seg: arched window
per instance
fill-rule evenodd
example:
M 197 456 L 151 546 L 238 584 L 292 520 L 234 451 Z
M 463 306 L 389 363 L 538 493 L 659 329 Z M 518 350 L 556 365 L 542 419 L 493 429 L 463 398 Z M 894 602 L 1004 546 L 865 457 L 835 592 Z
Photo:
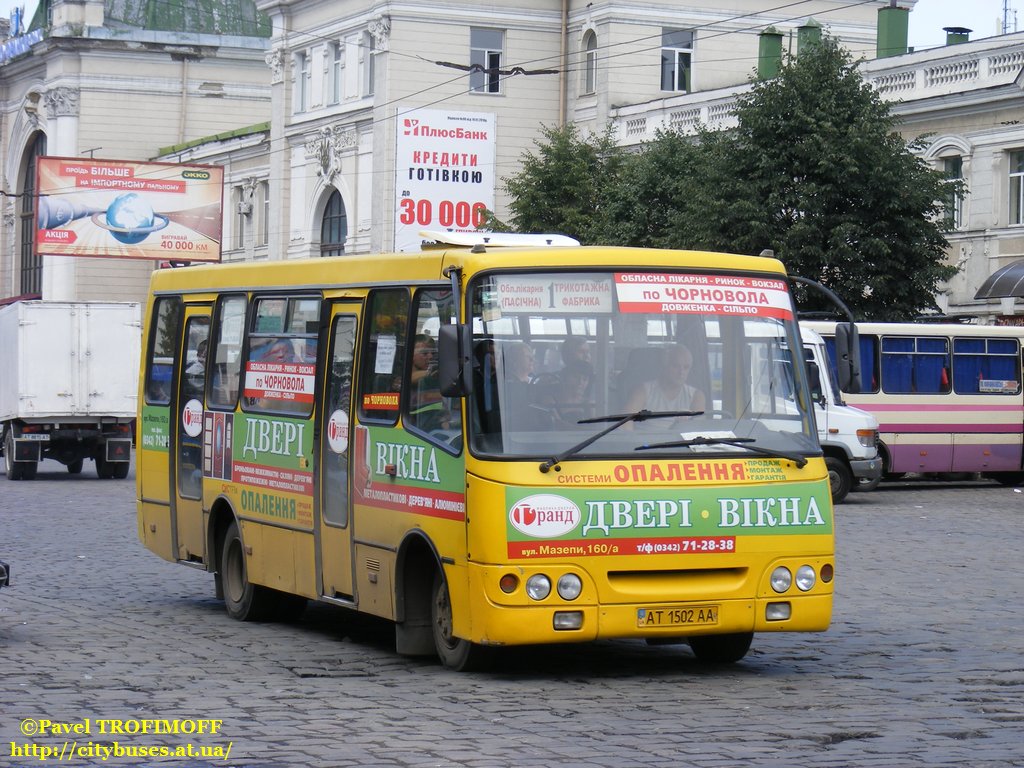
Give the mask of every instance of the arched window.
M 342 255 L 345 251 L 345 242 L 347 234 L 347 216 L 342 198 L 336 189 L 331 195 L 327 203 L 323 216 L 321 228 L 321 256 L 333 256 Z
M 46 154 L 46 135 L 37 132 L 27 157 L 22 178 L 21 190 L 19 247 L 20 257 L 20 295 L 25 296 L 41 296 L 42 280 L 42 258 L 34 252 L 34 243 L 36 231 L 36 223 L 34 215 L 34 204 L 36 192 L 36 176 L 37 158 Z
M 585 58 L 583 90 L 583 94 L 593 94 L 596 90 L 597 62 L 597 35 L 592 31 L 588 31 L 584 37 L 584 50 Z

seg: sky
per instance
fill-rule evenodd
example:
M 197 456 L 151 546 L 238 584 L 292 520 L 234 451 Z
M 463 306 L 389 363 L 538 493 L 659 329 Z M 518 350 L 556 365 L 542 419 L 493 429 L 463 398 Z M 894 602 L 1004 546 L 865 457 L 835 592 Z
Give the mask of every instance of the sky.
M 918 50 L 944 45 L 946 37 L 943 27 L 957 26 L 971 29 L 970 39 L 990 37 L 1002 33 L 1004 0 L 919 0 L 909 16 L 909 45 Z M 1008 0 L 1007 4 L 1010 10 L 1008 17 L 1008 32 L 1024 29 L 1024 0 Z M 1015 27 L 1014 11 L 1019 9 L 1020 18 Z
M 965 27 L 972 30 L 971 39 L 989 37 L 1001 33 L 1002 28 L 1004 1 L 1011 11 L 1008 17 L 1008 31 L 1024 30 L 1024 0 L 919 0 L 909 18 L 909 45 L 918 50 L 944 45 L 946 37 L 943 27 L 954 26 Z M 25 7 L 25 16 L 28 21 L 34 12 L 38 0 L 0 0 L 0 14 L 9 18 L 12 7 L 19 6 Z M 1019 11 L 1020 17 L 1015 26 L 1014 11 Z M 766 0 L 766 5 L 777 4 Z

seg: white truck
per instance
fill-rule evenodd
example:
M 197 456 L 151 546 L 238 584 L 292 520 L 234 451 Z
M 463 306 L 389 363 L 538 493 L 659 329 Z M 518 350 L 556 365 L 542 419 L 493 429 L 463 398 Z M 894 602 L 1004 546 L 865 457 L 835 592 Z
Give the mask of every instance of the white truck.
M 823 449 L 829 473 L 834 504 L 843 501 L 850 491 L 862 491 L 874 489 L 879 483 L 882 473 L 882 461 L 877 451 L 878 421 L 871 413 L 844 404 L 838 385 L 834 380 L 833 367 L 829 364 L 825 342 L 817 332 L 801 326 L 802 341 L 815 403 L 814 409 L 819 439 Z
M 4 455 L 7 477 L 12 480 L 35 479 L 39 461 L 49 458 L 63 463 L 72 475 L 81 472 L 85 458 L 94 461 L 99 478 L 123 478 L 128 475 L 137 402 L 141 331 L 139 303 L 20 301 L 0 308 L 0 454 Z

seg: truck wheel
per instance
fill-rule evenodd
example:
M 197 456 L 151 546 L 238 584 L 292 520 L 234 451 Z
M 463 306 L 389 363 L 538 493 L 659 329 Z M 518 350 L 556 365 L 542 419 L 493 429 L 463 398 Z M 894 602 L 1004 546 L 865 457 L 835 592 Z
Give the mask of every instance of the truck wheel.
M 694 654 L 699 661 L 712 664 L 731 663 L 741 660 L 749 650 L 753 636 L 753 632 L 718 635 L 702 635 L 689 637 L 688 642 Z
M 277 606 L 273 590 L 266 587 L 252 584 L 248 581 L 243 547 L 237 523 L 233 521 L 226 531 L 219 565 L 226 609 L 229 616 L 240 621 L 260 621 L 268 618 Z
M 835 504 L 841 503 L 846 497 L 852 488 L 853 480 L 852 473 L 847 465 L 840 459 L 828 455 L 825 459 L 828 472 L 833 502 Z
M 128 475 L 130 466 L 128 462 L 118 462 L 114 463 L 108 463 L 110 473 L 110 477 L 114 479 L 125 479 Z
M 9 480 L 15 481 L 25 479 L 33 479 L 35 475 L 36 464 L 32 463 L 32 471 L 30 477 L 27 473 L 28 462 L 14 462 L 14 439 L 12 430 L 8 429 L 5 435 L 4 442 L 4 452 L 6 468 L 6 473 Z
M 67 471 L 70 474 L 80 474 L 83 468 L 84 460 L 80 458 L 78 460 L 71 462 L 66 465 Z
M 455 637 L 452 632 L 453 622 L 451 603 L 446 581 L 438 570 L 434 577 L 431 605 L 431 624 L 436 652 L 443 665 L 455 671 L 465 671 L 480 670 L 487 666 L 492 654 L 492 649 Z
M 103 453 L 103 448 L 97 450 L 93 457 L 95 464 L 97 477 L 101 479 L 109 479 L 113 477 L 113 465 L 111 462 L 107 462 Z

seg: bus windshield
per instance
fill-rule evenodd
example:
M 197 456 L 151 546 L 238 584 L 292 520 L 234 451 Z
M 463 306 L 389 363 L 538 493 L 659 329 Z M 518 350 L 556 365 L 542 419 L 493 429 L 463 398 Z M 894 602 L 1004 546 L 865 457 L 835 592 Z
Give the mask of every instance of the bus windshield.
M 802 361 L 798 332 L 786 283 L 777 277 L 662 271 L 606 271 L 486 273 L 469 285 L 473 342 L 473 390 L 468 403 L 470 447 L 477 456 L 544 458 L 567 453 L 577 457 L 752 455 L 757 453 L 785 457 L 820 453 L 811 413 L 811 402 Z M 588 438 L 607 432 L 586 445 Z

